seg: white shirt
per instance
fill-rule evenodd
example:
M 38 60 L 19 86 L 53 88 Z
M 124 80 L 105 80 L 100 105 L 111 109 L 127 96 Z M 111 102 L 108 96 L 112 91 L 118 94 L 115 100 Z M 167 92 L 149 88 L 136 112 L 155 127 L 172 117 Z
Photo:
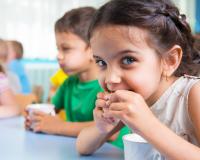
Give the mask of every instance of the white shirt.
M 188 111 L 188 97 L 190 90 L 194 84 L 198 82 L 200 78 L 184 75 L 186 76 L 181 77 L 174 82 L 164 93 L 151 108 L 152 111 L 158 119 L 172 130 L 178 135 L 195 145 L 199 146 L 199 144 L 196 136 L 195 135 L 194 128 L 191 121 Z

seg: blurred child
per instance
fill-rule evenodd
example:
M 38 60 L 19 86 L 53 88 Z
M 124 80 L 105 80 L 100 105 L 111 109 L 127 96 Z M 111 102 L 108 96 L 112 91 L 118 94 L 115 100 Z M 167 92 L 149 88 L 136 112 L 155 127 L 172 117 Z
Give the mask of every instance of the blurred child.
M 20 112 L 20 110 L 18 106 L 13 93 L 11 89 L 10 90 L 9 82 L 3 70 L 3 68 L 0 64 L 0 119 L 2 118 L 6 118 L 18 115 Z
M 32 117 L 26 117 L 26 123 L 25 121 L 26 128 L 30 129 L 31 122 L 34 122 L 34 127 L 32 128 L 34 132 L 44 132 L 50 134 L 56 134 L 70 136 L 77 136 L 82 129 L 92 124 L 94 124 L 93 119 L 93 110 L 95 106 L 96 96 L 98 92 L 102 91 L 97 79 L 98 68 L 94 60 L 87 36 L 89 26 L 92 18 L 96 10 L 91 7 L 84 7 L 82 8 L 74 9 L 68 12 L 56 22 L 55 26 L 55 30 L 56 44 L 58 49 L 58 53 L 57 57 L 59 64 L 63 71 L 69 75 L 69 78 L 60 86 L 52 100 L 52 102 L 55 106 L 57 111 L 63 108 L 66 110 L 67 122 L 63 121 L 57 116 L 55 117 L 43 114 L 44 113 L 36 112 Z
M 9 70 L 15 73 L 18 77 L 20 81 L 20 83 L 22 87 L 22 91 L 20 91 L 24 94 L 27 94 L 31 92 L 31 89 L 29 81 L 27 76 L 25 70 L 24 66 L 22 62 L 23 54 L 23 47 L 21 43 L 17 41 L 13 40 L 11 41 L 7 41 L 8 50 L 8 54 L 7 61 Z
M 130 127 L 135 132 L 139 134 L 143 137 L 163 155 L 162 159 L 172 159 L 181 160 L 186 159 L 195 160 L 200 159 L 200 119 L 200 79 L 191 72 L 190 67 L 195 65 L 195 58 L 198 54 L 194 49 L 193 39 L 190 28 L 186 20 L 185 15 L 181 15 L 176 7 L 168 0 L 111 0 L 97 11 L 90 29 L 90 40 L 95 59 L 100 69 L 99 82 L 106 92 L 98 94 L 94 116 L 96 126 L 91 126 L 82 130 L 78 137 L 77 146 L 79 153 L 84 154 L 90 154 L 102 145 L 107 139 L 111 135 L 120 128 L 122 123 Z M 189 74 L 193 76 L 184 75 L 183 74 Z
M 10 86 L 13 92 L 16 93 L 20 93 L 21 91 L 21 87 L 20 82 L 17 76 L 14 72 L 10 71 L 8 66 L 7 66 L 8 50 L 6 43 L 7 42 L 1 39 L 0 40 L 0 62 L 6 74 L 9 81 Z

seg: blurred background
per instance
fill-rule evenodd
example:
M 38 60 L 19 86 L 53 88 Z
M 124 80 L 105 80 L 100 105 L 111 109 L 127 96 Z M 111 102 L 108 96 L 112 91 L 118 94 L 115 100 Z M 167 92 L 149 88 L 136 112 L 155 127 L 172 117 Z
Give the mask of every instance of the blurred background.
M 42 86 L 43 92 L 42 99 L 44 103 L 47 99 L 50 84 L 49 80 L 52 75 L 59 67 L 56 60 L 56 54 L 57 52 L 55 43 L 54 32 L 54 25 L 55 21 L 63 15 L 67 11 L 73 8 L 81 6 L 93 6 L 97 8 L 109 0 L 18 0 L 0 0 L 0 8 L 1 12 L 0 17 L 0 38 L 8 40 L 12 39 L 22 42 L 24 49 L 24 60 L 23 60 L 31 86 L 37 85 Z M 173 0 L 176 5 L 178 6 L 182 13 L 186 14 L 187 20 L 190 24 L 192 28 L 193 33 L 200 33 L 200 0 Z

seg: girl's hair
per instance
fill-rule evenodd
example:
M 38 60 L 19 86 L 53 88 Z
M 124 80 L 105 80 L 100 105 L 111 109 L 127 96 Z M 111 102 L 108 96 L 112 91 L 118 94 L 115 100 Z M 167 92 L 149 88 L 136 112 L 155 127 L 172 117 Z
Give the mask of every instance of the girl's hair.
M 73 9 L 67 12 L 59 19 L 57 21 L 55 24 L 55 32 L 71 32 L 77 35 L 78 36 L 88 44 L 89 44 L 88 33 L 89 27 L 93 17 L 96 11 L 96 9 L 92 7 L 81 7 L 79 8 Z
M 89 37 L 90 39 L 94 31 L 100 27 L 105 26 L 111 25 L 134 26 L 139 28 L 144 29 L 149 33 L 148 39 L 148 43 L 153 45 L 156 51 L 162 56 L 168 50 L 175 45 L 180 45 L 183 51 L 183 55 L 182 60 L 180 65 L 175 73 L 176 76 L 180 76 L 184 74 L 189 74 L 196 75 L 199 68 L 199 64 L 194 63 L 196 58 L 199 58 L 199 54 L 194 45 L 194 39 L 191 33 L 191 29 L 186 21 L 186 15 L 180 14 L 178 8 L 169 0 L 111 0 L 100 8 L 96 13 L 91 24 L 89 31 Z

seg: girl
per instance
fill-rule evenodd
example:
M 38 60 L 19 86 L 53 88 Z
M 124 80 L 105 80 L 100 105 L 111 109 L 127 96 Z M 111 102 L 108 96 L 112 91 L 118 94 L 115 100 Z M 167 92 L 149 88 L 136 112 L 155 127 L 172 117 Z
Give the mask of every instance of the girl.
M 13 94 L 9 86 L 9 83 L 7 78 L 5 74 L 4 73 L 2 66 L 0 64 L 0 118 L 6 118 L 18 115 L 20 112 L 20 111 L 19 107 L 18 107 Z
M 197 77 L 184 75 L 185 74 L 195 75 L 198 71 L 193 69 L 195 58 L 198 54 L 193 47 L 193 39 L 190 28 L 186 20 L 185 16 L 180 14 L 177 8 L 168 0 L 112 0 L 100 8 L 94 17 L 89 33 L 91 45 L 96 61 L 100 69 L 100 73 L 99 80 L 106 93 L 100 93 L 96 102 L 96 107 L 94 111 L 94 117 L 96 125 L 82 130 L 77 141 L 77 148 L 80 154 L 89 154 L 93 152 L 105 142 L 107 138 L 120 128 L 122 123 L 128 126 L 143 137 L 167 158 L 172 159 L 200 159 L 200 150 L 198 147 L 200 143 L 200 82 Z M 195 66 L 194 68 L 200 69 Z

